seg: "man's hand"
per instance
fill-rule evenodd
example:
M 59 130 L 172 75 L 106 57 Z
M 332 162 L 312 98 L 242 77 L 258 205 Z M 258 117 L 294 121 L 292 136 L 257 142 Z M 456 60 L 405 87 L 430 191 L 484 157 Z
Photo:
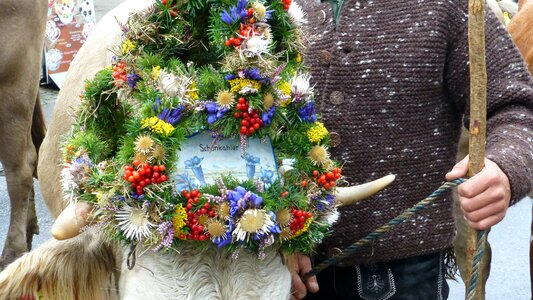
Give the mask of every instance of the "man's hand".
M 292 278 L 291 300 L 296 300 L 303 299 L 307 295 L 307 291 L 312 293 L 316 293 L 319 289 L 318 283 L 315 276 L 308 278 L 305 283 L 302 281 L 302 277 L 310 271 L 312 270 L 311 261 L 309 257 L 301 254 L 294 254 L 291 259 L 294 260 L 289 265 L 290 270 Z
M 499 168 L 497 164 L 490 160 L 485 158 L 485 166 L 480 172 L 472 177 L 466 182 L 458 186 L 459 202 L 465 218 L 469 225 L 473 228 L 479 230 L 485 230 L 498 223 L 504 218 L 511 198 L 510 184 L 508 179 L 504 172 Z M 468 156 L 455 165 L 451 171 L 446 174 L 446 179 L 449 181 L 466 176 L 467 172 L 469 156 Z

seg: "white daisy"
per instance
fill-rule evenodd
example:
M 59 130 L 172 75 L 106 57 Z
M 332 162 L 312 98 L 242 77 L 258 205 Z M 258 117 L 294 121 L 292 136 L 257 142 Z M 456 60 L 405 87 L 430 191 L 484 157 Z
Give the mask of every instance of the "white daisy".
M 126 205 L 121 210 L 117 211 L 116 218 L 119 223 L 118 225 L 128 239 L 140 241 L 141 239 L 149 236 L 151 232 L 151 228 L 155 227 L 155 225 L 148 221 L 148 217 L 142 209 L 138 208 L 134 208 Z
M 289 16 L 295 26 L 300 26 L 303 24 L 307 23 L 307 21 L 305 17 L 305 15 L 301 7 L 294 1 L 292 1 L 289 7 L 288 12 Z
M 274 227 L 275 224 L 270 215 L 266 213 L 266 211 L 262 209 L 247 209 L 244 213 L 238 222 L 237 222 L 235 230 L 233 232 L 234 237 L 235 235 L 237 241 L 244 241 L 249 239 L 252 234 L 257 234 L 262 235 L 270 233 L 270 229 Z

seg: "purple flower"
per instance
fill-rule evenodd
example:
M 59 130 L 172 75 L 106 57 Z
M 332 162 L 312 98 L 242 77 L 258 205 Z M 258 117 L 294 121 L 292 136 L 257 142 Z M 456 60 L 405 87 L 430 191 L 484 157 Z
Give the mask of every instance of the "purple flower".
M 239 0 L 236 6 L 231 7 L 229 11 L 225 10 L 220 14 L 222 21 L 228 25 L 230 25 L 237 21 L 241 21 L 247 16 L 247 12 L 246 8 L 248 1 L 246 0 Z
M 246 69 L 244 70 L 244 74 L 245 78 L 251 79 L 260 81 L 259 80 L 263 79 L 258 69 L 256 68 L 252 68 L 250 69 Z
M 326 194 L 325 197 L 320 196 L 318 199 L 315 199 L 316 203 L 316 208 L 320 211 L 330 208 L 334 204 L 335 198 L 336 197 L 330 194 Z
M 308 102 L 298 110 L 299 115 L 300 117 L 304 122 L 313 123 L 316 121 L 316 113 L 313 102 Z
M 138 81 L 141 79 L 140 75 L 139 75 L 135 73 L 131 73 L 127 75 L 127 81 L 130 88 L 134 89 L 136 86 Z
M 225 76 L 225 80 L 229 81 L 234 79 L 238 77 L 237 76 L 232 74 L 228 74 Z
M 262 197 L 259 196 L 251 192 L 240 186 L 239 186 L 232 190 L 227 190 L 228 199 L 230 203 L 230 215 L 233 216 L 239 212 L 239 211 L 243 211 L 249 208 L 259 208 L 262 203 Z
M 176 108 L 166 108 L 162 110 L 160 114 L 159 113 L 157 117 L 167 123 L 171 124 L 175 126 L 183 116 L 184 106 L 180 105 Z
M 276 107 L 274 106 L 267 111 L 262 113 L 262 117 L 261 118 L 265 126 L 270 124 L 276 110 Z
M 152 106 L 152 110 L 156 113 L 158 113 L 157 116 L 159 119 L 165 121 L 165 122 L 173 125 L 174 126 L 178 123 L 183 116 L 184 106 L 182 105 L 177 106 L 179 107 L 173 108 L 163 108 L 162 110 L 162 103 L 161 99 L 158 95 L 156 98 L 156 103 Z

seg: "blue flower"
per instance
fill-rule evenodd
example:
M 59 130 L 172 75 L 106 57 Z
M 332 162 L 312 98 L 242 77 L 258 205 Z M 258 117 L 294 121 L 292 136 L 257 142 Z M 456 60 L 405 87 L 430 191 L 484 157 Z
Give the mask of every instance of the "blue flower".
M 205 104 L 205 108 L 208 114 L 207 120 L 209 124 L 212 124 L 223 117 L 228 110 L 227 108 L 223 108 L 214 102 L 210 101 Z
M 245 78 L 251 79 L 260 81 L 259 80 L 263 79 L 258 69 L 254 67 L 254 68 L 249 69 L 245 69 L 244 72 Z
M 245 161 L 247 165 L 255 165 L 259 163 L 260 163 L 260 158 L 256 156 L 252 155 L 248 153 L 244 156 Z
M 262 117 L 261 118 L 263 122 L 264 125 L 268 125 L 270 124 L 274 114 L 276 110 L 276 107 L 274 106 L 269 109 L 269 110 L 262 113 Z
M 225 76 L 225 80 L 229 81 L 237 78 L 237 76 L 233 74 L 228 74 L 226 75 Z
M 141 78 L 140 75 L 139 75 L 135 73 L 132 73 L 127 75 L 127 81 L 130 88 L 134 89 L 136 87 L 137 83 Z
M 305 105 L 298 109 L 298 112 L 300 117 L 304 122 L 313 123 L 316 121 L 316 113 L 313 102 L 309 102 L 305 104 Z
M 271 170 L 266 169 L 268 170 L 261 169 L 260 178 L 260 180 L 266 184 L 271 184 L 274 174 L 275 173 Z
M 331 194 L 326 194 L 325 197 L 320 197 L 317 199 L 315 199 L 316 203 L 316 206 L 317 210 L 321 211 L 330 208 L 334 204 L 335 198 L 336 197 Z
M 187 169 L 200 166 L 201 162 L 203 159 L 203 157 L 201 158 L 197 156 L 195 156 L 190 159 L 185 161 L 184 164 L 185 164 L 185 168 Z
M 176 191 L 180 192 L 184 190 L 189 190 L 196 189 L 197 185 L 195 184 L 193 179 L 189 176 L 188 172 L 185 172 L 181 175 L 176 175 L 175 178 L 175 187 Z
M 152 106 L 152 110 L 156 113 L 158 118 L 166 122 L 175 126 L 183 116 L 183 111 L 184 113 L 185 107 L 182 105 L 177 106 L 179 107 L 173 108 L 162 108 L 162 103 L 161 99 L 158 95 L 155 100 L 155 104 L 153 105 Z
M 232 190 L 227 190 L 228 199 L 230 203 L 230 215 L 235 216 L 239 211 L 243 211 L 249 208 L 260 208 L 262 204 L 262 197 L 259 196 L 251 192 L 240 186 L 239 186 Z
M 231 7 L 229 11 L 225 10 L 220 14 L 222 21 L 228 25 L 230 25 L 237 21 L 241 21 L 247 16 L 247 12 L 246 8 L 248 1 L 246 0 L 239 0 L 236 6 Z
M 176 108 L 166 108 L 162 110 L 160 114 L 157 115 L 158 118 L 166 122 L 175 126 L 183 116 L 184 106 L 180 105 Z

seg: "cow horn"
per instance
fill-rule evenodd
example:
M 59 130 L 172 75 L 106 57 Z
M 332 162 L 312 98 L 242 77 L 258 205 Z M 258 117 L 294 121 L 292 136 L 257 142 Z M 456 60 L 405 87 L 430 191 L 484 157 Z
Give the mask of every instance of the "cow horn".
M 339 206 L 342 206 L 354 204 L 359 201 L 367 198 L 375 194 L 383 189 L 395 180 L 395 175 L 388 175 L 373 181 L 359 185 L 347 187 L 337 187 L 335 193 L 336 201 Z
M 89 216 L 93 209 L 92 205 L 88 203 L 83 201 L 78 202 L 69 204 L 61 213 L 57 218 L 52 226 L 51 233 L 54 238 L 58 240 L 64 240 L 69 239 L 78 235 L 83 227 L 89 224 Z

